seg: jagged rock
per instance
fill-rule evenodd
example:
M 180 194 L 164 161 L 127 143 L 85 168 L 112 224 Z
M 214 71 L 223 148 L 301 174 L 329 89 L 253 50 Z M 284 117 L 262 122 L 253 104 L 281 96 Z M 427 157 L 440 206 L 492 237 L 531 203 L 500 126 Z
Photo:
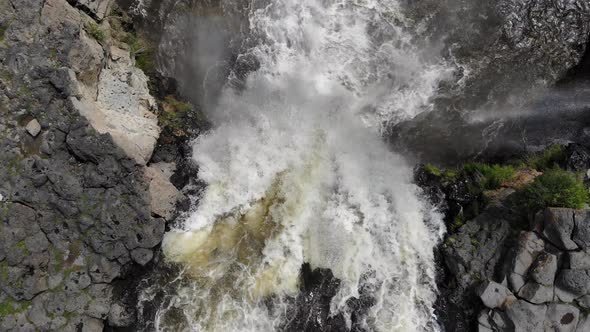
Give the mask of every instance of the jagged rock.
M 64 67 L 55 71 L 50 78 L 52 85 L 61 92 L 64 96 L 68 97 L 73 96 L 71 97 L 81 98 L 82 94 L 81 88 L 79 82 L 77 81 L 76 74 L 71 68 Z
M 506 316 L 503 312 L 496 310 L 488 310 L 490 309 L 481 311 L 478 317 L 478 332 L 486 332 L 505 331 L 509 331 L 514 328 L 510 323 Z
M 570 268 L 576 270 L 589 270 L 590 268 L 590 254 L 584 251 L 581 251 L 577 252 L 569 252 L 568 255 L 570 264 Z
M 146 167 L 145 172 L 146 179 L 149 183 L 149 189 L 151 200 L 151 209 L 152 213 L 168 220 L 171 220 L 175 211 L 177 201 L 181 198 L 181 194 L 170 181 L 168 176 L 157 167 Z
M 577 327 L 575 331 L 578 332 L 583 332 L 590 331 L 590 315 L 589 315 L 585 314 L 587 315 L 582 315 L 580 319 Z
M 556 285 L 562 289 L 577 295 L 577 296 L 581 296 L 587 294 L 590 289 L 590 277 L 585 270 L 578 270 L 564 269 L 559 272 L 556 281 Z
M 565 154 L 566 154 L 565 163 L 565 168 L 570 171 L 577 172 L 583 172 L 587 171 L 590 167 L 590 151 L 584 147 L 578 144 L 569 144 L 566 149 Z
M 519 300 L 510 305 L 506 310 L 506 316 L 515 329 L 515 331 L 543 331 L 543 326 L 547 310 L 547 306 L 543 305 L 534 305 L 523 300 Z
M 573 241 L 580 246 L 583 250 L 590 250 L 590 210 L 579 210 L 575 212 L 575 222 L 576 228 L 575 226 L 573 237 Z
M 545 326 L 545 331 L 568 332 L 574 332 L 578 324 L 579 316 L 579 309 L 573 306 L 564 304 L 551 304 L 547 306 L 547 312 L 544 324 Z
M 538 255 L 533 265 L 529 274 L 532 279 L 541 285 L 552 286 L 555 279 L 555 275 L 557 271 L 557 258 L 555 255 L 544 252 Z
M 36 119 L 32 119 L 34 120 L 29 121 L 27 125 L 26 124 L 26 129 L 29 134 L 34 137 L 37 137 L 38 135 L 41 131 L 41 126 L 37 120 Z
M 537 257 L 544 249 L 544 241 L 533 232 L 523 232 L 519 235 L 518 246 L 513 261 L 511 270 L 509 276 L 509 282 L 512 289 L 517 292 L 524 286 L 526 277 L 529 269 Z
M 579 249 L 577 245 L 572 239 L 572 234 L 574 230 L 574 210 L 563 208 L 546 208 L 544 216 L 544 229 L 543 233 L 552 244 L 563 250 L 574 250 Z
M 516 297 L 507 288 L 502 285 L 492 281 L 488 280 L 481 285 L 478 290 L 478 295 L 486 307 L 493 309 L 498 308 L 502 308 L 509 305 L 513 302 L 516 301 Z
M 548 286 L 529 281 L 521 288 L 518 294 L 520 298 L 522 298 L 534 304 L 540 304 L 547 303 L 552 301 L 554 297 L 554 290 L 552 286 Z
M 152 260 L 153 256 L 153 251 L 148 249 L 142 248 L 138 248 L 131 251 L 131 258 L 137 263 L 143 266 L 145 265 Z
M 109 312 L 108 321 L 110 325 L 117 327 L 124 327 L 129 326 L 134 323 L 135 319 L 135 312 L 131 310 L 126 306 L 119 303 L 114 303 L 111 307 Z
M 586 295 L 581 297 L 576 300 L 579 306 L 586 309 L 590 309 L 590 295 Z
M 98 20 L 102 20 L 107 14 L 113 0 L 67 0 L 81 8 Z
M 491 276 L 502 252 L 497 249 L 501 248 L 509 232 L 509 223 L 486 213 L 483 213 L 460 228 L 459 232 L 447 240 L 447 245 L 444 249 L 445 262 L 462 287 L 467 287 L 473 284 L 477 280 L 477 276 Z
M 150 95 L 147 83 L 148 79 L 142 71 L 134 66 L 129 51 L 112 47 L 108 65 L 100 74 L 96 104 L 89 101 L 87 107 L 81 109 L 92 125 L 99 133 L 110 133 L 115 142 L 131 157 L 135 159 L 137 163 L 144 165 L 149 161 L 160 133 L 156 116 L 152 111 L 155 107 L 155 99 Z

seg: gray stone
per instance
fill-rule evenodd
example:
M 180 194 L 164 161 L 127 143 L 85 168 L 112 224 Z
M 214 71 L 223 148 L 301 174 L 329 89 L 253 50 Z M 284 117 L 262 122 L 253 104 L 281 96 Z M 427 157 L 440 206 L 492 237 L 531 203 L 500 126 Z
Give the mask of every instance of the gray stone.
M 171 220 L 175 212 L 176 202 L 180 199 L 181 194 L 161 170 L 155 167 L 147 167 L 145 170 L 145 175 L 147 180 L 150 184 L 149 189 L 151 200 L 151 209 L 153 214 L 164 218 L 167 220 Z
M 104 325 L 103 320 L 98 319 L 90 317 L 85 317 L 82 323 L 82 327 L 81 332 L 102 332 L 104 328 Z
M 43 232 L 39 232 L 34 235 L 30 236 L 26 239 L 25 238 L 25 243 L 28 250 L 33 253 L 39 253 L 45 250 L 49 247 L 49 242 L 47 238 Z
M 579 306 L 586 309 L 590 309 L 590 295 L 586 295 L 581 297 L 576 300 Z
M 508 277 L 511 288 L 517 292 L 523 287 L 526 281 L 526 277 L 530 268 L 537 257 L 544 249 L 545 243 L 535 232 L 522 232 L 519 236 L 518 244 L 512 265 L 512 268 Z
M 516 301 L 516 297 L 505 287 L 495 282 L 488 280 L 482 284 L 479 288 L 477 293 L 480 298 L 486 307 L 492 309 L 499 308 L 503 308 L 513 302 Z
M 77 97 L 81 97 L 82 95 L 80 84 L 77 80 L 75 72 L 72 69 L 64 67 L 59 69 L 54 72 L 50 78 L 52 85 L 58 89 L 64 96 L 71 97 L 69 96 Z
M 153 256 L 153 252 L 151 249 L 139 248 L 138 248 L 131 251 L 131 256 L 132 260 L 139 264 L 143 266 L 150 262 L 152 260 Z
M 578 251 L 580 252 L 570 252 L 568 253 L 570 265 L 570 268 L 573 269 L 582 270 L 586 270 L 590 269 L 590 256 L 587 252 L 583 251 Z
M 499 219 L 487 213 L 483 213 L 473 220 L 469 221 L 460 229 L 458 233 L 449 238 L 447 246 L 443 248 L 446 263 L 449 269 L 457 279 L 460 286 L 465 288 L 473 285 L 485 276 L 492 276 L 496 265 L 501 257 L 501 252 L 496 249 L 501 247 L 508 236 L 510 227 L 506 220 Z
M 574 220 L 574 210 L 565 208 L 547 208 L 544 213 L 544 228 L 543 235 L 553 244 L 563 250 L 574 250 L 579 249 L 577 245 L 572 239 L 572 234 L 575 227 Z
M 578 296 L 586 295 L 590 289 L 590 277 L 585 270 L 574 270 L 566 269 L 560 271 L 556 280 L 556 285 L 560 288 L 564 290 L 574 294 Z
M 132 309 L 125 306 L 119 303 L 116 303 L 111 306 L 109 313 L 108 320 L 110 325 L 117 327 L 125 327 L 129 326 L 134 323 L 135 319 L 135 313 Z
M 545 327 L 545 331 L 566 332 L 574 332 L 578 324 L 579 316 L 579 309 L 571 305 L 563 304 L 550 304 L 547 308 L 546 318 L 544 323 Z
M 554 290 L 552 286 L 548 286 L 529 281 L 519 290 L 518 296 L 534 304 L 540 304 L 547 303 L 552 301 L 554 297 Z
M 26 129 L 29 134 L 34 137 L 37 137 L 38 135 L 41 131 L 41 126 L 39 122 L 35 119 L 32 120 L 27 123 L 26 128 Z
M 94 283 L 109 283 L 113 281 L 117 277 L 120 275 L 121 268 L 119 264 L 115 262 L 111 261 L 104 257 L 97 257 L 93 262 L 89 264 L 89 274 L 91 278 Z
M 574 231 L 573 237 L 573 241 L 580 246 L 583 250 L 590 250 L 590 210 L 577 210 L 575 213 L 575 221 L 576 227 Z
M 73 0 L 80 8 L 82 8 L 94 18 L 98 20 L 104 19 L 108 13 L 110 7 L 113 0 Z
M 583 315 L 579 320 L 578 326 L 577 327 L 575 331 L 578 332 L 585 332 L 590 331 L 590 315 Z
M 552 286 L 554 282 L 557 269 L 557 256 L 550 254 L 544 252 L 539 255 L 538 256 L 533 265 L 529 274 L 532 279 L 541 285 Z
M 569 303 L 573 302 L 579 295 L 577 295 L 570 291 L 562 289 L 561 287 L 555 285 L 554 290 L 554 302 L 558 302 Z
M 516 331 L 543 331 L 544 322 L 547 310 L 546 305 L 534 305 L 523 300 L 519 300 L 510 305 L 506 310 L 506 315 Z

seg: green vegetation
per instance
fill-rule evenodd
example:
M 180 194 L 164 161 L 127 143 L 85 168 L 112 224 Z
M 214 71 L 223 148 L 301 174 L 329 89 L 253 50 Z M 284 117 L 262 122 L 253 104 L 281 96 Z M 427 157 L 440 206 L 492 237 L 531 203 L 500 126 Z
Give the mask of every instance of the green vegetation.
M 12 300 L 12 298 L 0 303 L 0 317 L 4 317 L 13 314 L 20 313 L 24 311 L 31 305 L 30 301 L 17 302 Z
M 167 96 L 164 101 L 164 110 L 160 116 L 160 120 L 163 127 L 167 127 L 179 133 L 186 124 L 183 119 L 185 115 L 192 110 L 192 106 L 189 104 L 178 100 L 171 96 Z
M 541 171 L 548 170 L 557 167 L 565 160 L 566 156 L 565 147 L 562 145 L 556 145 L 551 146 L 544 151 L 540 153 L 532 155 L 526 158 L 524 162 L 525 166 Z
M 3 43 L 5 40 L 5 34 L 8 28 L 8 26 L 0 26 L 0 43 Z
M 544 172 L 544 174 L 538 177 L 531 183 L 521 190 L 519 196 L 523 205 L 533 212 L 545 207 L 581 208 L 588 202 L 589 198 L 588 190 L 581 180 L 577 178 L 575 174 L 556 168 Z
M 97 23 L 92 22 L 88 22 L 90 23 L 85 24 L 86 32 L 87 30 L 88 34 L 100 43 L 103 43 L 106 39 L 106 35 L 105 31 L 100 28 Z
M 491 165 L 479 163 L 469 163 L 464 166 L 464 172 L 469 175 L 475 176 L 478 180 L 478 182 L 483 190 L 491 190 L 499 188 L 502 183 L 513 180 L 515 176 L 515 171 L 514 167 L 509 165 L 505 166 L 495 164 Z
M 438 167 L 432 164 L 426 164 L 424 167 L 425 171 L 430 174 L 439 177 L 441 177 L 443 181 L 451 181 L 455 180 L 458 176 L 459 174 L 456 170 L 452 169 L 448 169 L 442 170 Z
M 464 214 L 458 214 L 458 215 L 454 217 L 453 222 L 451 225 L 451 230 L 453 233 L 459 230 L 465 223 L 465 219 L 463 215 Z

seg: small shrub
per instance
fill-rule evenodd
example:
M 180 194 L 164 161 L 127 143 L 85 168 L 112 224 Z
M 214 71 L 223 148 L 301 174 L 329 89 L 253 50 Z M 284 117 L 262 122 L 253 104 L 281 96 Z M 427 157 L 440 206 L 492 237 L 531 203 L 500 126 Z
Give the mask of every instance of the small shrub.
M 534 212 L 545 207 L 581 208 L 588 202 L 589 198 L 588 190 L 584 184 L 577 178 L 575 174 L 556 168 L 550 170 L 538 177 L 530 184 L 523 188 L 520 194 L 520 198 L 523 204 L 530 210 Z
M 513 180 L 515 176 L 515 171 L 514 167 L 509 165 L 505 166 L 494 164 L 496 165 L 490 165 L 478 163 L 469 163 L 464 166 L 464 172 L 467 174 L 478 177 L 478 181 L 483 190 L 487 190 L 496 189 L 500 187 L 502 183 Z
M 85 25 L 86 30 L 90 36 L 94 38 L 96 40 L 101 43 L 105 41 L 106 39 L 106 34 L 97 24 L 93 22 L 90 22 Z
M 526 159 L 525 164 L 530 167 L 540 171 L 548 170 L 559 166 L 566 158 L 565 146 L 556 144 L 551 146 L 544 151 L 540 153 L 530 156 Z

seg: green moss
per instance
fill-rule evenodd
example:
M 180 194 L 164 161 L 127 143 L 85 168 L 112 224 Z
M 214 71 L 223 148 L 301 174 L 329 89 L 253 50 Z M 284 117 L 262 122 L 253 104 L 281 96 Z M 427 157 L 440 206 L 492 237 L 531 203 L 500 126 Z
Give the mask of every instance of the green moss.
M 63 259 L 64 254 L 62 251 L 52 246 L 51 250 L 53 255 L 53 265 L 56 272 L 61 270 L 63 269 L 64 257 Z
M 499 188 L 502 183 L 513 180 L 515 176 L 515 170 L 513 166 L 509 165 L 505 166 L 496 164 L 492 165 L 477 163 L 469 163 L 464 166 L 464 171 L 468 174 L 478 177 L 478 181 L 483 190 L 490 190 Z
M 424 166 L 424 170 L 428 173 L 435 176 L 442 176 L 442 173 L 441 169 L 434 165 L 429 163 Z
M 106 40 L 106 35 L 105 31 L 100 28 L 99 25 L 93 22 L 89 22 L 85 24 L 85 28 L 88 34 L 93 38 L 99 42 L 102 43 Z
M 453 222 L 451 225 L 451 231 L 454 232 L 458 231 L 465 223 L 464 216 L 461 214 L 458 215 L 454 217 Z
M 10 315 L 23 312 L 31 305 L 31 301 L 23 301 L 21 302 L 13 301 L 12 298 L 0 303 L 0 317 L 4 317 Z
M 523 188 L 519 194 L 520 202 L 533 212 L 545 207 L 582 208 L 589 200 L 588 190 L 581 180 L 573 173 L 556 168 L 548 171 L 538 177 L 530 184 Z
M 6 261 L 2 261 L 1 263 L 0 261 L 0 277 L 3 279 L 1 280 L 7 281 L 8 279 L 8 265 Z
M 533 168 L 537 170 L 542 171 L 554 168 L 559 166 L 564 161 L 566 157 L 566 153 L 564 145 L 556 145 L 551 146 L 541 153 L 535 154 L 530 156 L 526 158 L 524 162 L 528 167 Z
M 5 39 L 5 35 L 7 30 L 9 27 L 10 26 L 0 26 L 0 43 L 4 43 Z
M 31 254 L 31 253 L 28 249 L 24 240 L 23 241 L 19 241 L 19 242 L 15 244 L 14 248 L 20 251 L 25 255 L 27 256 Z

